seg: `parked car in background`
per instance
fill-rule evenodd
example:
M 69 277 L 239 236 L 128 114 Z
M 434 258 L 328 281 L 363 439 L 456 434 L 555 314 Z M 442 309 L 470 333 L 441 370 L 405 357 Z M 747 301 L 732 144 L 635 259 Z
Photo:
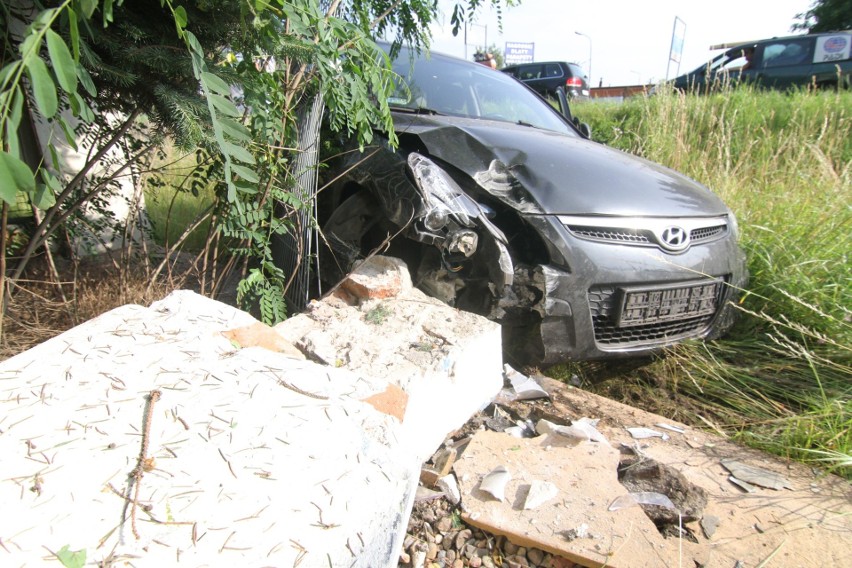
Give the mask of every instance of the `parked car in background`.
M 582 67 L 577 64 L 557 61 L 522 64 L 504 67 L 502 71 L 520 80 L 544 96 L 556 97 L 557 88 L 562 87 L 569 99 L 580 99 L 589 97 L 589 79 Z
M 852 74 L 852 30 L 839 32 L 785 37 L 742 43 L 732 47 L 706 64 L 674 79 L 674 87 L 679 90 L 705 92 L 730 84 L 749 83 L 763 88 L 784 89 L 797 86 L 834 87 L 849 87 Z
M 591 141 L 567 117 L 513 78 L 483 65 L 435 53 L 425 56 L 402 49 L 392 65 L 400 81 L 389 100 L 399 144 L 395 149 L 378 131 L 376 144 L 363 148 L 344 136 L 323 141 L 331 156 L 321 175 L 315 216 L 322 233 L 316 254 L 321 296 L 370 253 L 397 256 L 407 263 L 416 287 L 454 307 L 483 315 L 502 325 L 506 358 L 514 363 L 544 365 L 567 361 L 646 355 L 688 338 L 717 337 L 731 326 L 735 310 L 732 304 L 748 280 L 744 256 L 737 243 L 737 223 L 731 210 L 708 188 L 670 169 Z

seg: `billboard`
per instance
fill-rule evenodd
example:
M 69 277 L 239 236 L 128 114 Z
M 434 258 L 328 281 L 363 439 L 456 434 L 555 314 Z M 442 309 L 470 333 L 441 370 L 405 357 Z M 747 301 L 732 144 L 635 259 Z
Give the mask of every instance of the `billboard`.
M 511 65 L 523 63 L 529 63 L 534 61 L 534 42 L 506 42 L 505 44 L 504 57 L 505 65 Z

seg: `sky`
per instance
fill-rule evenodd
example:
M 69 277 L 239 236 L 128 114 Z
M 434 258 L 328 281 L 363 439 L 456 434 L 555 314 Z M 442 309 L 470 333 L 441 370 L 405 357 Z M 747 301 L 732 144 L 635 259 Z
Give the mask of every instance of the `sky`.
M 454 38 L 451 32 L 452 0 L 439 0 L 444 15 L 432 29 L 432 50 L 457 56 L 472 59 L 475 50 L 486 42 L 505 51 L 505 42 L 534 42 L 535 61 L 559 60 L 580 63 L 590 75 L 590 85 L 616 86 L 658 82 L 696 68 L 722 51 L 708 49 L 711 45 L 768 38 L 795 34 L 789 30 L 797 14 L 808 10 L 811 0 L 522 0 L 520 6 L 504 10 L 502 33 L 498 26 L 496 17 L 488 8 L 468 25 L 468 43 L 466 51 L 462 31 Z M 672 34 L 676 16 L 686 25 L 681 62 L 669 62 Z

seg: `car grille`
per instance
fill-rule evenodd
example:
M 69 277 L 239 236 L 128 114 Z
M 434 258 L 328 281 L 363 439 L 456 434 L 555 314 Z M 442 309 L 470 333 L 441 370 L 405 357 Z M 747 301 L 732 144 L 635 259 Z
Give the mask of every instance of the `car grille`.
M 632 231 L 614 228 L 612 229 L 589 227 L 569 227 L 572 232 L 579 237 L 599 241 L 628 243 L 641 244 L 653 244 L 648 235 L 638 231 Z
M 688 228 L 689 236 L 688 246 L 692 246 L 707 243 L 728 236 L 728 226 L 724 218 L 679 220 L 675 219 L 642 219 L 635 221 L 628 219 L 621 219 L 622 226 L 615 224 L 608 226 L 583 224 L 582 221 L 589 221 L 588 217 L 581 217 L 559 216 L 572 235 L 582 239 L 604 243 L 619 244 L 638 246 L 658 246 L 665 249 L 665 245 L 661 239 L 663 231 L 667 226 L 674 224 L 693 225 Z M 635 222 L 637 226 L 631 227 L 626 225 Z
M 717 225 L 719 226 L 708 227 L 696 229 L 690 232 L 690 239 L 693 244 L 714 240 L 723 236 L 727 233 L 727 225 Z
M 715 312 L 696 316 L 687 315 L 681 318 L 671 319 L 645 324 L 619 326 L 619 286 L 597 286 L 590 289 L 588 295 L 596 342 L 603 347 L 642 345 L 667 344 L 673 341 L 700 335 L 707 329 L 715 316 Z M 721 304 L 723 285 L 719 285 L 716 294 L 716 311 Z M 684 282 L 684 287 L 698 282 Z M 661 286 L 660 290 L 670 288 L 670 286 Z

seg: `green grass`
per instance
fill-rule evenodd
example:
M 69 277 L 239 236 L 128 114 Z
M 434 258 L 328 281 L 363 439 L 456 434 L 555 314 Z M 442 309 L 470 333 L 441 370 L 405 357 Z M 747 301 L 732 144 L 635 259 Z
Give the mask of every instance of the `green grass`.
M 741 89 L 703 97 L 666 92 L 652 97 L 639 97 L 620 104 L 604 103 L 579 105 L 575 113 L 592 126 L 595 139 L 672 167 L 704 183 L 721 196 L 736 213 L 752 279 L 740 306 L 743 316 L 726 339 L 710 343 L 691 343 L 675 349 L 643 371 L 656 384 L 664 383 L 676 395 L 692 398 L 696 424 L 710 418 L 719 428 L 749 444 L 783 455 L 822 465 L 851 478 L 852 428 L 852 237 L 852 92 L 759 92 Z M 557 368 L 552 371 L 556 376 L 566 370 Z

